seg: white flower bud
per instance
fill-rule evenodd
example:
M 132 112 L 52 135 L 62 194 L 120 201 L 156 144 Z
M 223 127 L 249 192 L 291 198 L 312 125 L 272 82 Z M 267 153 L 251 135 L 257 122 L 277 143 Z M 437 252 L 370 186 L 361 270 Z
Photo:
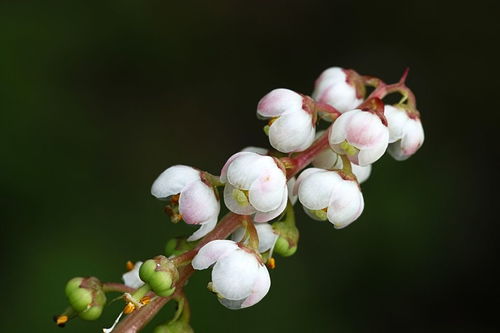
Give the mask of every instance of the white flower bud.
M 192 261 L 193 268 L 197 270 L 207 269 L 209 266 L 214 265 L 212 272 L 212 282 L 211 289 L 216 292 L 221 303 L 225 306 L 231 309 L 236 309 L 245 308 L 253 305 L 260 301 L 268 292 L 271 283 L 268 271 L 265 265 L 259 261 L 255 254 L 246 248 L 242 248 L 235 242 L 228 240 L 214 240 L 202 247 Z
M 226 163 L 221 172 L 221 181 L 226 183 L 224 190 L 224 200 L 227 207 L 234 213 L 244 215 L 251 215 L 255 213 L 254 222 L 266 222 L 276 217 L 282 213 L 286 207 L 288 192 L 286 184 L 286 177 L 284 171 L 278 167 L 275 160 L 269 156 L 264 156 L 250 152 L 241 152 L 233 155 Z
M 217 222 L 220 209 L 220 204 L 212 186 L 203 178 L 200 171 L 188 166 L 180 165 L 176 165 L 165 170 L 153 183 L 151 191 L 152 195 L 159 199 L 167 199 L 172 196 L 179 195 L 174 205 L 178 205 L 178 216 L 188 224 L 202 225 L 193 235 L 188 238 L 188 241 L 193 241 L 201 238 L 213 229 Z
M 424 132 L 422 124 L 418 116 L 411 117 L 406 110 L 395 107 L 387 104 L 384 109 L 384 114 L 388 122 L 389 136 L 389 143 L 388 151 L 391 156 L 397 160 L 404 160 L 408 158 L 416 152 L 420 148 L 424 141 Z
M 308 97 L 303 96 L 291 90 L 285 89 L 275 89 L 262 98 L 258 104 L 257 109 L 257 114 L 266 119 L 271 119 L 268 133 L 271 146 L 280 151 L 286 153 L 300 151 L 307 149 L 312 143 L 314 139 L 315 129 L 314 117 L 313 116 L 314 110 L 311 110 L 309 106 L 313 105 L 313 101 Z
M 295 190 L 298 194 L 299 199 L 308 215 L 317 220 L 324 220 L 328 219 L 338 229 L 347 226 L 358 218 L 362 212 L 364 207 L 364 202 L 362 194 L 356 181 L 345 179 L 336 171 L 328 171 L 316 168 L 309 168 L 302 173 L 297 180 Z
M 384 153 L 388 147 L 389 133 L 388 128 L 383 124 L 381 119 L 377 115 L 370 112 L 356 109 L 343 114 L 333 123 L 329 137 L 329 142 L 332 149 L 339 154 L 346 154 L 352 163 L 362 166 L 367 166 L 378 160 Z

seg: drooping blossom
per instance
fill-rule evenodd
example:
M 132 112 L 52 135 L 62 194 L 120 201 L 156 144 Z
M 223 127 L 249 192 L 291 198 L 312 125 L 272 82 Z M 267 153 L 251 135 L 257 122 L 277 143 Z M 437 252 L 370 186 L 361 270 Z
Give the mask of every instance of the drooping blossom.
M 295 176 L 290 178 L 287 182 L 288 194 L 288 198 L 291 204 L 294 206 L 298 198 L 296 197 L 298 196 L 293 193 L 293 189 L 296 181 L 296 177 Z M 249 146 L 241 150 L 241 152 L 251 152 L 266 156 L 269 155 L 269 150 L 265 148 L 257 147 L 253 146 Z
M 257 115 L 266 119 L 270 119 L 269 129 L 268 133 L 271 146 L 281 152 L 287 153 L 305 150 L 311 145 L 314 139 L 315 131 L 314 103 L 310 97 L 303 96 L 289 89 L 275 89 L 263 97 L 259 102 L 257 108 Z
M 408 113 L 406 110 L 389 105 L 386 105 L 384 109 L 384 113 L 388 123 L 389 135 L 389 143 L 388 152 L 393 158 L 400 161 L 405 160 L 415 153 L 420 148 L 424 141 L 424 131 L 418 113 Z
M 187 240 L 192 241 L 199 239 L 204 236 L 214 228 L 217 222 L 220 209 L 220 204 L 213 187 L 203 176 L 202 172 L 192 167 L 181 165 L 176 165 L 165 170 L 153 183 L 151 191 L 152 195 L 159 199 L 167 200 L 170 198 L 173 206 L 167 206 L 171 210 L 171 214 L 174 218 L 183 220 L 188 224 L 201 225 L 201 227 L 192 235 Z
M 342 114 L 333 124 L 330 130 L 329 137 L 329 142 L 332 149 L 339 154 L 346 154 L 352 163 L 362 166 L 367 166 L 375 162 L 383 155 L 387 148 L 389 137 L 389 131 L 386 125 L 382 121 L 379 116 L 371 112 L 356 109 Z
M 343 69 L 339 67 L 332 67 L 322 72 L 322 73 L 315 82 L 315 88 L 312 96 L 316 101 L 328 104 L 332 106 L 342 113 L 356 108 L 363 100 L 354 83 L 348 75 L 355 76 L 354 72 Z
M 206 269 L 213 264 L 211 288 L 218 296 L 220 302 L 229 309 L 236 309 L 245 308 L 253 305 L 260 301 L 267 293 L 270 287 L 271 282 L 267 268 L 260 260 L 255 253 L 231 240 L 214 240 L 202 247 L 192 261 L 193 269 L 200 270 Z
M 355 180 L 343 178 L 341 172 L 324 170 L 317 168 L 310 168 L 303 171 L 299 176 L 296 183 L 295 190 L 298 194 L 299 199 L 308 215 L 317 220 L 324 220 L 328 219 L 337 229 L 344 228 L 358 218 L 362 212 L 364 207 L 364 200 L 358 184 Z
M 224 194 L 224 201 L 229 210 L 237 214 L 246 215 L 250 215 L 255 214 L 254 219 L 255 222 L 267 222 L 281 214 L 286 207 L 288 192 L 286 181 L 285 173 L 278 165 L 274 158 L 250 152 L 239 152 L 230 157 L 224 166 L 221 172 L 221 181 L 225 183 Z

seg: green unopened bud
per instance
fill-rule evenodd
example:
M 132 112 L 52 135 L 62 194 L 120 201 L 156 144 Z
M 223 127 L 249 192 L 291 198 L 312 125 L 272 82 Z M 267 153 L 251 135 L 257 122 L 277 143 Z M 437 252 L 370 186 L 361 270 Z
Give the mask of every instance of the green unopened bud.
M 182 321 L 176 321 L 163 325 L 157 326 L 154 331 L 154 333 L 194 333 L 194 331 L 189 324 Z
M 293 255 L 296 251 L 299 238 L 299 232 L 295 225 L 290 223 L 284 222 L 277 222 L 272 225 L 274 230 L 279 236 L 274 247 L 274 253 L 278 253 L 282 256 L 287 257 Z
M 296 252 L 297 248 L 297 245 L 291 245 L 288 240 L 280 236 L 276 242 L 274 249 L 274 252 L 279 254 L 282 256 L 287 257 L 292 255 Z
M 95 320 L 99 318 L 106 303 L 106 297 L 102 287 L 102 283 L 97 278 L 93 277 L 84 278 L 78 277 L 70 280 L 66 285 L 65 292 L 69 302 L 74 311 L 83 319 L 88 320 Z
M 178 279 L 179 274 L 176 267 L 169 259 L 161 255 L 145 261 L 140 268 L 139 275 L 142 280 L 149 285 L 154 292 L 158 295 L 164 297 L 170 296 L 175 290 L 174 284 Z
M 179 238 L 174 238 L 169 240 L 166 244 L 165 249 L 165 253 L 167 257 L 174 256 L 178 256 L 182 254 L 195 248 L 197 242 L 189 242 L 183 237 L 177 237 Z

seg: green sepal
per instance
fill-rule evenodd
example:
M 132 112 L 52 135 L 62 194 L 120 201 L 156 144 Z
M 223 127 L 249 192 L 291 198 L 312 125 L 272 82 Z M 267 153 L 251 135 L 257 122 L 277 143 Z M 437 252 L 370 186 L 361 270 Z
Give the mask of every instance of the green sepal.
M 174 256 L 178 256 L 182 254 L 195 248 L 198 242 L 199 241 L 192 242 L 188 242 L 185 237 L 176 237 L 178 238 L 173 238 L 168 241 L 165 246 L 165 253 L 167 257 Z

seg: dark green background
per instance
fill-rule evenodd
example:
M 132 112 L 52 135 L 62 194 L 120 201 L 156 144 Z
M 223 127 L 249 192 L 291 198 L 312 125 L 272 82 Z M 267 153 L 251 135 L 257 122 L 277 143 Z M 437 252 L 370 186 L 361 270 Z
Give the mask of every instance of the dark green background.
M 192 301 L 193 323 L 196 332 L 493 332 L 498 301 L 497 214 L 492 214 L 494 173 L 499 118 L 495 50 L 498 43 L 498 8 L 494 1 L 453 2 L 427 1 L 139 1 L 18 1 L 0 3 L 0 111 L 1 275 L 2 299 L 0 323 L 1 332 L 59 332 L 50 317 L 65 307 L 64 284 L 72 276 L 93 275 L 107 281 L 120 279 L 126 259 L 141 260 L 160 253 L 167 238 L 194 230 L 184 225 L 171 225 L 162 211 L 162 204 L 149 195 L 150 184 L 163 169 L 178 163 L 196 166 L 217 174 L 227 157 L 247 145 L 266 146 L 267 140 L 255 115 L 257 100 L 273 88 L 284 87 L 310 94 L 314 79 L 328 66 L 338 65 L 396 82 L 406 66 L 412 67 L 408 82 L 416 94 L 426 133 L 426 142 L 418 154 L 402 164 L 386 156 L 375 165 L 372 176 L 363 187 L 366 205 L 362 218 L 343 231 L 298 214 L 302 239 L 296 256 L 278 260 L 269 294 L 261 303 L 249 309 L 235 312 L 222 308 L 205 287 L 210 278 L 209 270 L 195 275 L 185 290 Z M 73 321 L 65 328 L 65 332 L 95 332 L 111 323 L 123 304 L 116 302 L 98 322 Z M 170 304 L 160 317 L 166 321 L 173 311 Z

